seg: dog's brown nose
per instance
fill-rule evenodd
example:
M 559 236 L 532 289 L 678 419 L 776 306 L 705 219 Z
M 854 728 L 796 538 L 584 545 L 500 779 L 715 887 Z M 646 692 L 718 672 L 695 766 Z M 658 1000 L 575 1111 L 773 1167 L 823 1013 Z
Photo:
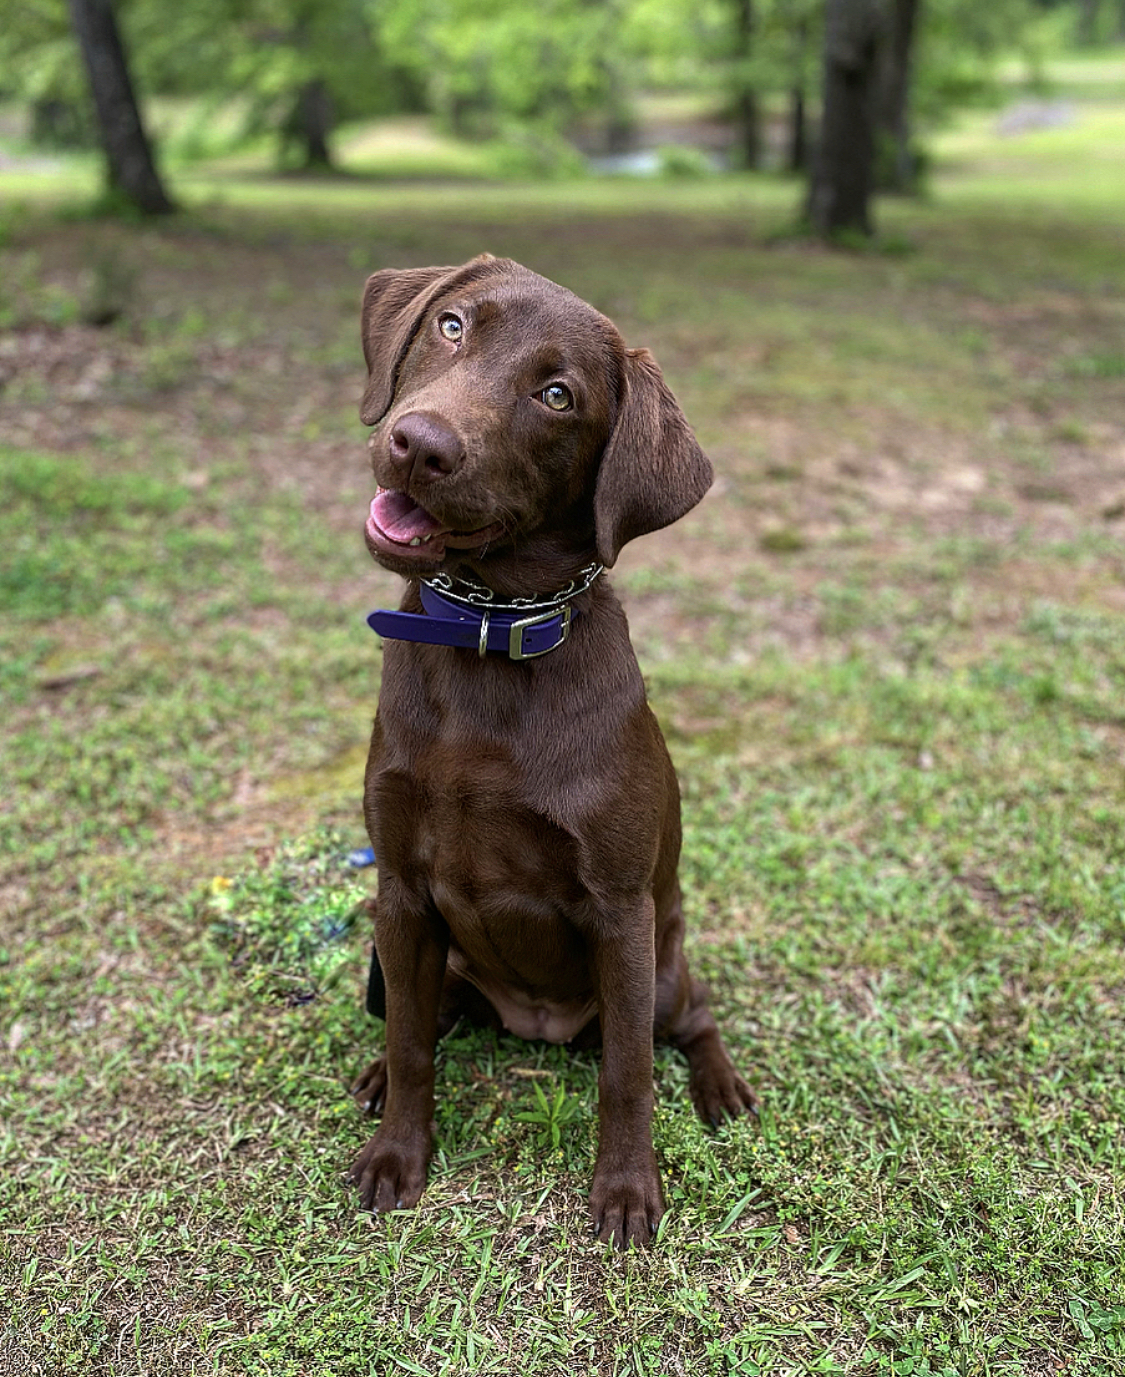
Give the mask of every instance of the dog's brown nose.
M 389 442 L 389 457 L 405 478 L 421 481 L 431 480 L 451 474 L 459 468 L 466 456 L 461 440 L 452 429 L 434 415 L 424 412 L 415 412 L 402 417 L 392 429 Z

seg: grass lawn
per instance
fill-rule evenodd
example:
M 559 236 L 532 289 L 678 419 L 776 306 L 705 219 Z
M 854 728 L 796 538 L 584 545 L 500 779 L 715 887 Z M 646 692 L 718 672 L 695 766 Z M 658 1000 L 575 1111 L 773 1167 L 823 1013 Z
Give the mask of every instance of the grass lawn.
M 201 168 L 176 184 L 190 212 L 172 222 L 129 228 L 66 213 L 78 173 L 7 174 L 0 285 L 0 1375 L 269 1374 L 980 1374 L 1125 1374 L 1125 482 L 1125 106 L 1098 91 L 1064 127 L 1002 138 L 979 116 L 945 136 L 929 201 L 879 206 L 887 252 L 831 254 L 783 236 L 798 190 L 773 178 L 520 185 L 273 181 Z M 371 487 L 359 421 L 358 292 L 375 267 L 458 261 L 484 249 L 513 256 L 576 289 L 657 354 L 719 477 L 696 514 L 629 549 L 614 575 L 684 787 L 690 948 L 735 1056 L 763 1099 L 762 1120 L 710 1134 L 693 1119 L 679 1057 L 659 1053 L 657 1135 L 670 1211 L 653 1248 L 620 1256 L 591 1240 L 585 1203 L 595 1152 L 597 1058 L 462 1028 L 439 1051 L 438 1155 L 420 1208 L 379 1219 L 361 1213 L 342 1173 L 370 1131 L 344 1092 L 383 1032 L 361 1009 L 369 938 L 355 907 L 374 877 L 344 864 L 362 838 L 360 781 L 381 656 L 362 615 L 396 595 L 396 581 L 370 564 L 360 535 Z

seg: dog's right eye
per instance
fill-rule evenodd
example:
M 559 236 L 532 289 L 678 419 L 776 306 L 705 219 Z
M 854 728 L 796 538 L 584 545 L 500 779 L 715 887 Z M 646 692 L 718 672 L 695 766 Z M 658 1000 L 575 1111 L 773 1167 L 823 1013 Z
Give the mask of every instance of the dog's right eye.
M 571 410 L 574 404 L 573 397 L 568 388 L 556 383 L 546 388 L 543 392 L 539 394 L 540 398 L 547 407 L 556 412 Z
M 439 317 L 438 326 L 439 330 L 443 337 L 452 342 L 456 343 L 461 341 L 463 334 L 463 325 L 460 319 L 452 314 L 446 314 Z

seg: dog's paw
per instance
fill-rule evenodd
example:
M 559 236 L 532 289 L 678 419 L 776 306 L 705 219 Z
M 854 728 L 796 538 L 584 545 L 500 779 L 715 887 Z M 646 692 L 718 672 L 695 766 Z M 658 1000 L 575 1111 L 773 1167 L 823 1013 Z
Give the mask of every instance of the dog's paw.
M 375 1115 L 381 1113 L 385 1100 L 387 1084 L 386 1056 L 380 1056 L 365 1069 L 352 1087 L 350 1092 L 360 1110 L 365 1113 Z
M 715 1128 L 720 1127 L 724 1120 L 744 1114 L 758 1115 L 758 1102 L 755 1093 L 736 1071 L 725 1054 L 721 1057 L 709 1058 L 706 1062 L 692 1065 L 689 1077 L 689 1092 L 693 1103 L 701 1119 Z
M 643 1247 L 650 1242 L 664 1213 L 664 1203 L 658 1168 L 654 1156 L 649 1162 L 626 1168 L 610 1168 L 596 1167 L 590 1198 L 590 1204 L 594 1230 L 601 1241 L 607 1242 L 612 1238 L 618 1249 L 626 1249 L 631 1242 Z
M 381 1128 L 368 1142 L 353 1164 L 349 1174 L 352 1181 L 358 1188 L 361 1201 L 365 1209 L 381 1212 L 411 1208 L 417 1204 L 425 1185 L 432 1144 L 427 1134 L 422 1141 L 401 1142 L 393 1139 Z

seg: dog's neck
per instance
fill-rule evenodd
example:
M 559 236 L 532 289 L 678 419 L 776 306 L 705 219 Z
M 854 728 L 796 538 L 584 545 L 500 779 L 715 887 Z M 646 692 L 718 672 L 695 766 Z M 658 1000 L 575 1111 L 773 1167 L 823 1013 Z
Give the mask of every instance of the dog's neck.
M 591 562 L 563 587 L 553 592 L 524 595 L 500 594 L 489 587 L 481 580 L 463 573 L 449 574 L 443 572 L 421 580 L 422 584 L 445 599 L 464 607 L 478 611 L 503 612 L 526 616 L 533 613 L 561 607 L 588 590 L 604 571 L 604 565 Z
M 590 564 L 563 588 L 549 594 L 510 596 L 507 602 L 485 584 L 461 575 L 438 574 L 421 580 L 418 588 L 423 612 L 379 609 L 366 618 L 372 629 L 385 638 L 475 650 L 482 659 L 490 652 L 499 653 L 514 661 L 536 659 L 562 646 L 568 640 L 572 619 L 579 614 L 571 604 L 589 591 L 604 569 L 600 564 Z

